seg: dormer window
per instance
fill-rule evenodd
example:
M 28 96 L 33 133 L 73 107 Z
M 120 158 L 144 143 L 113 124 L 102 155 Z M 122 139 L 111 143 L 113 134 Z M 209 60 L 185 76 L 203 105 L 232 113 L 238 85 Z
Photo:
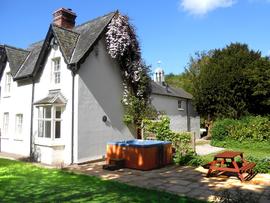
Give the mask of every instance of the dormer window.
M 61 69 L 60 62 L 60 58 L 54 58 L 53 60 L 52 58 L 53 66 L 53 80 L 54 84 L 59 84 L 61 81 Z
M 6 72 L 5 81 L 5 93 L 8 93 L 6 94 L 10 93 L 11 87 L 11 85 L 12 77 L 10 72 L 8 72 L 7 74 Z

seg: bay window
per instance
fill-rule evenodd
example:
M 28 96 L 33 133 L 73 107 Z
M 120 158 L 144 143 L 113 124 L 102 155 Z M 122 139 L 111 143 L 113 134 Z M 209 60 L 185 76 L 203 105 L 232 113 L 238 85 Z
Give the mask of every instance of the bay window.
M 62 107 L 60 106 L 53 105 L 49 105 L 47 106 L 39 106 L 38 109 L 38 137 L 49 138 L 53 139 L 57 139 L 61 138 L 61 123 L 62 119 L 61 117 L 62 111 Z

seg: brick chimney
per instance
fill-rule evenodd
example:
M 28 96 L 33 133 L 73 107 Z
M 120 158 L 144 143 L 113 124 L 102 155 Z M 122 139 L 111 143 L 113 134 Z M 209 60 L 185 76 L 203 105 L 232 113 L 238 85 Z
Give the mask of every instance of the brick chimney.
M 56 26 L 62 27 L 68 29 L 72 29 L 75 25 L 75 20 L 77 16 L 76 15 L 71 9 L 59 8 L 61 9 L 56 10 L 53 14 L 53 24 L 58 25 Z

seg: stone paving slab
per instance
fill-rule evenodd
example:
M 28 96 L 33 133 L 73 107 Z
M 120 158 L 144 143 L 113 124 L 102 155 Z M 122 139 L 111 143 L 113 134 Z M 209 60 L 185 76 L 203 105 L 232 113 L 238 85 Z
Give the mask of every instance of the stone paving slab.
M 224 190 L 235 192 L 241 191 L 250 194 L 254 197 L 258 196 L 258 202 L 262 203 L 266 202 L 270 202 L 270 178 L 270 174 L 257 174 L 251 181 L 241 182 L 237 177 L 224 175 L 216 177 L 207 178 L 206 175 L 207 171 L 201 167 L 196 168 L 187 166 L 184 167 L 172 165 L 159 169 L 148 171 L 143 171 L 128 169 L 122 169 L 115 171 L 102 170 L 102 166 L 106 162 L 95 163 L 80 165 L 72 165 L 66 169 L 76 172 L 84 173 L 90 175 L 94 175 L 106 180 L 113 180 L 135 186 L 169 192 L 174 194 L 187 196 L 203 200 L 212 201 Z

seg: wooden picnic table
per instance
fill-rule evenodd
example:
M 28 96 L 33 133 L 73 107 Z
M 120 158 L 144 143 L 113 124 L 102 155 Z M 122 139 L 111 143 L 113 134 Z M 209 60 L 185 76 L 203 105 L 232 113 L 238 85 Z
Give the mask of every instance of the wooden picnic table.
M 241 181 L 244 181 L 246 177 L 244 179 L 243 174 L 244 173 L 248 173 L 248 175 L 253 175 L 253 173 L 254 173 L 252 169 L 255 167 L 256 163 L 248 162 L 244 159 L 243 154 L 243 152 L 228 151 L 224 151 L 224 152 L 217 154 L 214 156 L 214 160 L 213 161 L 208 164 L 210 164 L 209 169 L 207 175 L 207 177 L 209 177 L 213 171 L 226 172 L 230 172 L 237 173 L 238 176 Z M 236 157 L 240 157 L 240 163 L 237 163 L 235 159 Z

